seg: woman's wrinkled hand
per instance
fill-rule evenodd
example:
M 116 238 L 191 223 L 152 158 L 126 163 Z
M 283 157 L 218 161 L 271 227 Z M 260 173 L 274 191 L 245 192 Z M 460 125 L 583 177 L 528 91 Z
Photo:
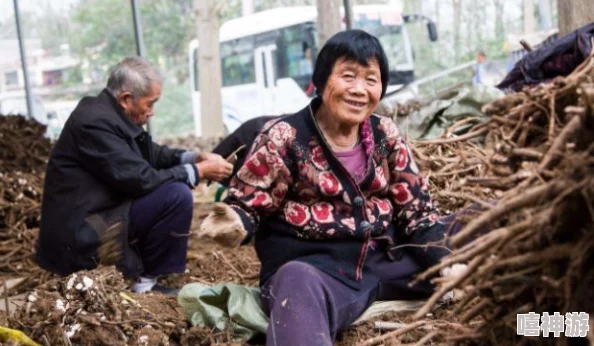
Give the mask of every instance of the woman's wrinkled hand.
M 227 247 L 239 247 L 247 235 L 247 234 L 240 217 L 231 207 L 224 203 L 216 203 L 213 210 L 202 223 L 198 233 L 198 237 L 211 239 L 221 245 Z
M 201 180 L 221 181 L 229 177 L 232 173 L 233 169 L 233 164 L 229 163 L 224 160 L 205 160 L 196 164 Z

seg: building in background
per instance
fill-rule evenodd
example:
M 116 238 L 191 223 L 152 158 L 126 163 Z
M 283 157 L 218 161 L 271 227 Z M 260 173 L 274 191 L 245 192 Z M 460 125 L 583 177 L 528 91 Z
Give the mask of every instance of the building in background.
M 42 48 L 42 41 L 39 39 L 26 39 L 25 43 L 28 54 L 27 61 L 29 70 L 31 86 L 36 89 L 37 95 L 46 94 L 50 91 L 44 89 L 64 84 L 71 79 L 71 76 L 79 76 L 80 60 L 71 55 L 67 44 L 62 45 L 60 55 L 54 56 L 48 55 Z M 0 40 L 0 49 L 3 53 L 0 57 L 0 95 L 9 92 L 24 89 L 24 80 L 18 45 L 18 40 Z M 78 78 L 82 83 L 82 77 Z

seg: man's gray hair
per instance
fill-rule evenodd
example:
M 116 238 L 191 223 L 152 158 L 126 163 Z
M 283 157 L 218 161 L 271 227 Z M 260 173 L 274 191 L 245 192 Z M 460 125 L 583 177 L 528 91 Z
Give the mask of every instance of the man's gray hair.
M 161 85 L 163 81 L 163 77 L 157 68 L 149 61 L 141 57 L 126 57 L 115 66 L 111 72 L 107 82 L 107 89 L 114 97 L 118 97 L 123 92 L 129 92 L 136 98 L 144 96 L 148 94 L 152 85 L 157 84 Z

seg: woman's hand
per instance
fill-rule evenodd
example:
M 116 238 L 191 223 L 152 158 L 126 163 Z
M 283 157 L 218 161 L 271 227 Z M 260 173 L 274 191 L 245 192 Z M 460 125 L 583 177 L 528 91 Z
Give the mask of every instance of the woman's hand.
M 231 207 L 224 203 L 215 203 L 213 212 L 210 213 L 202 223 L 198 233 L 198 237 L 211 239 L 223 246 L 228 247 L 239 247 L 247 235 L 240 217 Z

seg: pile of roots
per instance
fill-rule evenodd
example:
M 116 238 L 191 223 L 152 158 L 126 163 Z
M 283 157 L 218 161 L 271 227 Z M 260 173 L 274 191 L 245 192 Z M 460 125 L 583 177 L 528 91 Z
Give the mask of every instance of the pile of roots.
M 49 275 L 42 272 L 33 261 L 33 257 L 38 231 L 40 216 L 40 208 L 44 173 L 51 149 L 51 143 L 44 135 L 46 127 L 21 116 L 0 116 L 0 278 L 17 277 L 27 277 L 19 286 L 12 289 L 21 290 L 32 287 L 48 279 Z
M 176 298 L 159 294 L 134 294 L 129 292 L 121 275 L 114 267 L 102 267 L 91 271 L 83 271 L 73 274 L 66 278 L 54 279 L 38 287 L 27 296 L 27 302 L 9 320 L 9 325 L 24 332 L 34 340 L 46 345 L 168 345 L 172 342 L 184 345 L 187 332 L 187 324 L 184 316 L 177 304 Z
M 466 224 L 460 232 L 448 237 L 455 250 L 437 265 L 424 272 L 419 279 L 430 278 L 442 269 L 457 263 L 468 263 L 465 273 L 449 279 L 436 279 L 437 291 L 414 317 L 418 322 L 408 325 L 412 330 L 431 323 L 435 328 L 423 338 L 423 342 L 452 342 L 456 341 L 485 342 L 497 345 L 521 342 L 525 344 L 565 344 L 566 338 L 529 338 L 517 336 L 517 314 L 585 312 L 594 317 L 594 303 L 590 293 L 594 283 L 594 130 L 594 59 L 592 55 L 570 75 L 522 92 L 510 94 L 484 107 L 483 111 L 491 117 L 488 122 L 476 125 L 465 135 L 456 137 L 446 134 L 437 140 L 414 142 L 415 154 L 423 169 L 433 182 L 430 187 L 437 202 L 447 211 L 454 211 L 473 203 L 480 205 L 483 210 L 466 217 Z M 426 316 L 445 293 L 454 289 L 464 292 L 463 298 L 453 305 L 441 321 L 427 320 Z M 369 344 L 396 340 L 407 332 L 401 329 L 381 336 Z M 480 145 L 476 142 L 480 137 L 484 142 Z

